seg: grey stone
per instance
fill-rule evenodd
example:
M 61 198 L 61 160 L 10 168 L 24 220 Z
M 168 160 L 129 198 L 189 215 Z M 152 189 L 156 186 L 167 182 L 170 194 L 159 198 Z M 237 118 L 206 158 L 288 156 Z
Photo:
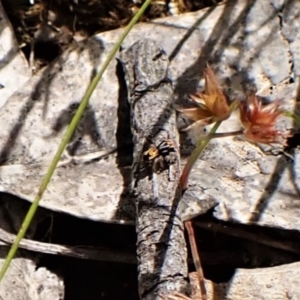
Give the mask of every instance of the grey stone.
M 193 93 L 203 85 L 203 71 L 208 61 L 212 65 L 222 86 L 229 94 L 231 99 L 242 98 L 242 93 L 249 88 L 257 90 L 266 102 L 281 98 L 285 109 L 294 109 L 298 83 L 296 76 L 298 72 L 297 54 L 299 42 L 296 17 L 300 11 L 300 3 L 296 1 L 229 1 L 221 5 L 201 11 L 136 25 L 124 43 L 125 48 L 145 36 L 156 40 L 170 56 L 170 78 L 174 85 L 176 102 L 180 106 L 186 103 L 187 95 Z M 32 201 L 44 174 L 56 150 L 74 110 L 80 101 L 95 71 L 102 62 L 122 31 L 116 30 L 100 34 L 69 50 L 50 66 L 31 78 L 20 90 L 11 97 L 0 112 L 0 156 L 2 164 L 0 171 L 0 190 Z M 131 200 L 126 196 L 130 175 L 131 153 L 129 148 L 130 140 L 124 128 L 126 118 L 119 103 L 123 96 L 117 75 L 117 62 L 113 61 L 106 71 L 92 98 L 84 117 L 56 171 L 40 205 L 50 209 L 98 221 L 122 223 L 134 223 L 134 207 Z M 214 215 L 220 219 L 293 229 L 298 229 L 300 225 L 297 183 L 298 175 L 292 177 L 288 174 L 298 172 L 298 155 L 291 162 L 284 156 L 278 158 L 279 164 L 271 159 L 263 168 L 260 161 L 268 155 L 259 148 L 235 137 L 212 140 L 191 173 L 190 186 L 219 202 Z M 294 127 L 290 120 L 282 119 L 278 127 L 288 129 Z M 105 154 L 117 146 L 129 151 L 127 155 L 120 152 L 110 155 Z M 235 126 L 226 124 L 222 128 L 228 131 Z M 182 148 L 188 143 L 182 134 Z M 186 160 L 186 156 L 182 156 L 182 165 Z

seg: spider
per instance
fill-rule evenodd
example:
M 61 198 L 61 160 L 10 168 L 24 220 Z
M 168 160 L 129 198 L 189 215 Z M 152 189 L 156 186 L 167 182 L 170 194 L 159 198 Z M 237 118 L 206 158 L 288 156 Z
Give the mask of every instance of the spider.
M 146 151 L 144 153 L 144 160 L 149 163 L 148 166 L 152 166 L 152 170 L 156 173 L 160 173 L 165 169 L 170 167 L 170 165 L 175 163 L 176 161 L 176 156 L 174 142 L 170 139 L 166 139 L 159 143 L 157 147 L 153 145 Z
M 149 161 L 151 161 L 160 156 L 164 157 L 164 158 L 170 154 L 171 152 L 175 152 L 174 142 L 170 139 L 166 139 L 162 141 L 161 141 L 157 147 L 153 145 L 146 151 L 144 153 L 144 158 Z

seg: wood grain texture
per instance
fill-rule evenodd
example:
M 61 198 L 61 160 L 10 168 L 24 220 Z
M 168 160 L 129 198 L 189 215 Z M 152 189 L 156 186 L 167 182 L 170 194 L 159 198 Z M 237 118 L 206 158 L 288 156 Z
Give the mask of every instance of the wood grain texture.
M 175 111 L 173 105 L 173 91 L 171 83 L 167 78 L 168 60 L 164 51 L 152 40 L 141 40 L 125 51 L 121 53 L 120 59 L 123 65 L 127 80 L 128 92 L 128 100 L 130 104 L 131 116 L 131 128 L 133 136 L 134 148 L 132 175 L 132 192 L 136 198 L 136 207 L 137 211 L 136 222 L 139 293 L 141 299 L 160 299 L 171 291 L 180 291 L 184 293 L 188 291 L 187 270 L 187 253 L 184 235 L 184 229 L 182 221 L 175 213 L 181 196 L 181 190 L 179 186 L 180 171 L 179 138 L 176 126 Z M 162 168 L 158 173 L 153 166 L 160 157 L 155 158 L 150 164 L 144 159 L 143 154 L 151 145 L 157 145 L 165 139 L 171 139 L 175 148 L 173 164 L 162 161 Z

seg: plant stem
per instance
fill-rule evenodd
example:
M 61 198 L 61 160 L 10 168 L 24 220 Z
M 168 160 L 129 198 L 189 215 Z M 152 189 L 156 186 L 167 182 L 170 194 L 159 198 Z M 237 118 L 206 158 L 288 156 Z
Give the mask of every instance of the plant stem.
M 109 53 L 106 60 L 97 74 L 93 79 L 86 92 L 81 103 L 76 112 L 60 144 L 55 155 L 43 180 L 40 186 L 36 196 L 23 222 L 15 240 L 2 266 L 0 273 L 0 283 L 3 278 L 12 260 L 15 255 L 18 248 L 21 240 L 24 236 L 33 218 L 38 207 L 40 201 L 54 172 L 62 154 L 66 146 L 70 140 L 89 102 L 89 100 L 98 83 L 107 67 L 117 52 L 125 38 L 149 5 L 151 2 L 151 0 L 146 0 L 140 9 L 132 19 L 123 32 Z
M 216 132 L 220 125 L 221 125 L 222 121 L 217 121 L 211 129 L 209 133 L 205 138 L 201 139 L 189 158 L 183 170 L 182 174 L 180 178 L 180 182 L 182 189 L 183 193 L 187 188 L 189 175 L 192 169 L 194 164 L 209 142 L 212 138 L 216 137 Z M 230 108 L 230 114 L 238 105 L 238 103 L 239 102 L 235 101 L 231 103 Z M 238 134 L 243 133 L 239 131 L 240 132 L 235 132 Z
M 244 131 L 242 128 L 241 130 L 240 130 L 229 132 L 216 133 L 210 138 L 220 138 L 232 136 L 242 135 Z
M 216 132 L 220 125 L 221 125 L 222 121 L 217 121 L 214 125 L 209 133 L 205 138 L 200 140 L 197 146 L 194 150 L 189 158 L 183 170 L 180 180 L 181 186 L 183 191 L 187 189 L 188 179 L 189 175 L 194 164 L 209 142 L 214 136 Z
M 282 112 L 284 116 L 288 117 L 293 119 L 298 126 L 300 127 L 300 116 L 293 112 L 285 110 L 282 111 Z

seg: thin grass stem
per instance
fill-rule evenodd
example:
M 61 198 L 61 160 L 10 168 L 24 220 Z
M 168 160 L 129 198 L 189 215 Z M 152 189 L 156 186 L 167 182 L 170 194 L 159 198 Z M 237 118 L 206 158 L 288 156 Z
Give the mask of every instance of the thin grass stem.
M 0 271 L 0 283 L 3 278 L 10 264 L 18 249 L 21 240 L 24 236 L 34 216 L 39 205 L 39 203 L 49 183 L 64 150 L 71 138 L 89 102 L 91 96 L 102 76 L 107 67 L 117 52 L 125 38 L 144 12 L 151 2 L 151 0 L 146 0 L 142 6 L 127 26 L 109 53 L 104 63 L 95 77 L 94 77 L 85 94 L 80 105 L 77 110 L 60 144 L 55 155 L 43 180 L 39 188 L 36 196 L 23 222 L 15 240 L 11 247 L 9 252 L 4 262 Z

